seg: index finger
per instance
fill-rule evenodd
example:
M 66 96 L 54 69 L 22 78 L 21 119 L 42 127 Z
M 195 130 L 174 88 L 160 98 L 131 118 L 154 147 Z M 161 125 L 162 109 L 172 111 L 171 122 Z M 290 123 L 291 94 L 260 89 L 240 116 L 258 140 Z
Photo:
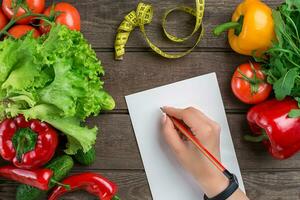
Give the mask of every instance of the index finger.
M 181 120 L 183 120 L 184 117 L 183 116 L 184 109 L 175 108 L 171 107 L 167 107 L 165 106 L 161 108 L 163 112 L 164 112 L 169 115 Z
M 167 114 L 181 120 L 192 129 L 197 130 L 206 129 L 209 125 L 213 124 L 213 121 L 200 111 L 195 108 L 191 107 L 185 108 L 186 109 L 181 109 L 170 107 L 163 107 L 162 110 Z
M 162 109 L 165 113 L 178 119 L 182 120 L 188 125 L 192 123 L 193 125 L 194 120 L 200 120 L 206 122 L 210 122 L 211 120 L 204 114 L 199 110 L 193 107 L 189 107 L 184 109 L 182 109 L 171 107 L 163 107 Z

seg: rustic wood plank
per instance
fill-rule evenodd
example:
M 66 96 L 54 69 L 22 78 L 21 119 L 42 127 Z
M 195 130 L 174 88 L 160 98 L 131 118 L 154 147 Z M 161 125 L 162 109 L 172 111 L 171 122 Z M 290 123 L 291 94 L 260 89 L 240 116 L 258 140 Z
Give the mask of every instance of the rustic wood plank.
M 247 193 L 250 199 L 257 200 L 300 200 L 300 189 L 299 191 L 300 184 L 300 180 L 299 171 L 274 172 L 268 172 L 258 171 L 256 172 L 246 172 L 242 173 Z
M 88 0 L 84 1 L 70 0 L 66 0 L 76 6 L 80 12 L 82 20 L 82 31 L 94 48 L 113 48 L 114 40 L 116 31 L 124 16 L 132 10 L 135 9 L 140 0 L 121 1 L 101 0 Z M 210 48 L 229 48 L 225 34 L 218 38 L 213 36 L 211 32 L 213 27 L 219 24 L 230 20 L 233 11 L 240 1 L 241 0 L 206 0 L 206 6 L 204 24 L 205 30 L 205 35 L 199 47 Z M 194 0 L 178 0 L 175 2 L 171 0 L 166 0 L 162 1 L 158 0 L 153 0 L 149 2 L 154 6 L 154 18 L 152 24 L 147 27 L 147 33 L 154 43 L 163 48 L 173 47 L 189 47 L 194 43 L 194 39 L 184 44 L 174 44 L 168 41 L 162 33 L 161 24 L 161 20 L 164 13 L 168 8 L 172 8 L 179 5 L 187 5 L 194 6 Z M 191 32 L 194 24 L 194 19 L 191 17 L 180 13 L 176 13 L 169 18 L 168 27 L 169 33 L 174 33 L 179 36 L 185 36 Z M 136 30 L 131 36 L 127 46 L 135 48 L 143 47 L 148 47 L 142 37 L 139 31 Z M 265 0 L 264 2 L 273 7 L 276 7 L 283 0 Z M 54 2 L 59 2 L 59 0 L 55 0 Z
M 100 129 L 100 134 L 97 140 L 96 149 L 97 155 L 96 162 L 88 168 L 95 169 L 143 169 L 143 165 L 137 145 L 137 143 L 134 135 L 129 116 L 126 114 L 114 115 L 116 114 L 106 114 L 101 117 L 93 118 L 89 119 L 88 124 L 91 126 L 97 125 Z
M 127 200 L 151 200 L 151 196 L 145 173 L 142 171 L 106 171 L 92 170 L 95 172 L 103 174 L 104 176 L 117 183 L 119 187 L 119 191 L 118 194 L 122 199 Z M 7 181 L 4 183 L 0 184 L 0 200 L 10 200 L 15 199 L 15 193 L 17 185 L 15 182 Z M 87 194 L 86 192 L 75 192 L 68 194 L 63 197 L 64 200 L 78 199 L 83 200 L 95 200 L 95 197 Z M 73 173 L 80 173 L 85 169 L 79 171 L 74 169 Z M 42 199 L 47 199 L 46 197 Z
M 224 103 L 226 109 L 241 109 L 245 110 L 249 107 L 236 99 L 231 91 L 230 83 L 232 75 L 236 67 L 240 64 L 248 61 L 248 57 L 238 56 L 236 54 L 228 52 L 217 52 L 213 53 L 209 52 L 195 52 L 184 58 L 173 60 L 168 60 L 155 55 L 150 52 L 127 52 L 125 60 L 121 62 L 117 61 L 112 61 L 113 57 L 113 53 L 107 52 L 99 52 L 97 56 L 101 59 L 106 71 L 106 74 L 104 78 L 106 90 L 112 94 L 116 101 L 117 105 L 117 109 L 127 109 L 124 97 L 126 95 L 163 85 L 186 79 L 208 73 L 213 72 L 217 73 L 219 83 Z
M 89 168 L 94 169 L 143 169 L 143 166 L 131 124 L 129 115 L 121 114 L 106 114 L 89 120 L 89 125 L 98 125 L 102 133 L 98 139 L 96 147 L 97 149 L 97 160 L 95 164 Z M 228 114 L 227 116 L 239 163 L 242 170 L 249 170 L 258 169 L 262 170 L 283 169 L 290 169 L 295 168 L 300 169 L 300 153 L 289 159 L 282 161 L 276 160 L 269 155 L 261 144 L 254 144 L 246 142 L 242 139 L 243 134 L 250 134 L 246 119 L 244 114 Z
M 300 182 L 299 172 L 300 168 L 300 153 L 289 160 L 281 161 L 273 160 L 261 145 L 247 143 L 242 140 L 242 134 L 249 133 L 244 114 L 232 114 L 232 111 L 244 112 L 248 107 L 235 99 L 230 91 L 230 78 L 235 67 L 248 59 L 229 52 L 226 35 L 219 38 L 212 36 L 211 31 L 214 26 L 229 19 L 233 10 L 240 0 L 207 0 L 204 27 L 205 25 L 206 33 L 196 52 L 182 59 L 174 60 L 166 60 L 148 52 L 141 53 L 136 51 L 149 51 L 148 47 L 138 31 L 133 32 L 128 44 L 129 50 L 123 62 L 114 62 L 112 51 L 116 29 L 123 18 L 129 11 L 136 7 L 138 0 L 126 1 L 92 0 L 83 1 L 67 0 L 78 8 L 82 17 L 82 31 L 94 48 L 99 52 L 98 57 L 102 60 L 107 72 L 105 78 L 106 88 L 116 98 L 117 108 L 126 114 L 107 114 L 87 120 L 89 125 L 98 125 L 102 133 L 97 142 L 97 160 L 93 166 L 87 167 L 76 166 L 74 172 L 86 170 L 100 172 L 120 185 L 120 195 L 121 199 L 140 200 L 148 200 L 152 199 L 129 117 L 124 99 L 125 95 L 192 77 L 210 72 L 217 71 L 221 91 L 226 109 L 231 112 L 228 118 L 237 155 L 241 168 L 247 191 L 251 199 L 264 200 L 300 200 L 300 194 L 299 190 Z M 155 15 L 153 23 L 147 27 L 147 32 L 152 40 L 162 48 L 175 51 L 181 51 L 192 45 L 193 41 L 183 44 L 175 44 L 168 42 L 162 34 L 160 22 L 163 12 L 177 4 L 193 5 L 193 1 L 179 0 L 175 2 L 170 0 L 161 1 L 154 0 L 150 2 L 155 6 Z M 183 14 L 171 15 L 167 30 L 181 36 L 188 34 L 193 26 L 192 18 Z M 0 185 L 0 200 L 7 200 L 14 199 L 16 183 L 8 182 Z M 63 199 L 96 199 L 82 192 L 78 192 L 68 195 Z M 266 2 L 274 8 L 283 0 L 267 0 Z M 211 52 L 213 51 L 228 51 L 226 52 Z
M 299 200 L 300 196 L 300 180 L 299 171 L 263 172 L 265 171 L 251 171 L 242 173 L 247 193 L 250 199 L 261 200 Z M 143 171 L 106 171 L 92 170 L 95 172 L 101 173 L 105 176 L 114 181 L 119 185 L 119 195 L 121 199 L 136 200 L 150 200 L 152 199 L 151 195 L 145 174 Z M 15 199 L 15 191 L 17 184 L 10 181 L 4 184 L 0 184 L 0 200 L 11 200 Z M 64 196 L 63 200 L 94 200 L 94 197 L 84 192 L 75 192 Z M 73 172 L 78 172 L 77 170 Z
M 103 134 L 103 138 L 98 141 L 97 148 L 102 148 L 96 152 L 100 153 L 97 159 L 101 161 L 94 166 L 103 167 L 107 169 L 110 167 L 114 169 L 122 168 L 123 169 L 134 166 L 142 170 L 142 165 L 133 132 L 128 115 L 105 115 L 97 119 L 95 118 L 90 121 L 90 124 L 97 124 L 102 128 Z M 229 114 L 227 115 L 236 151 L 240 166 L 243 169 L 269 169 L 292 168 L 300 168 L 300 153 L 289 159 L 282 161 L 275 160 L 268 154 L 263 146 L 259 144 L 254 144 L 246 142 L 242 139 L 243 134 L 250 134 L 245 115 L 239 114 Z M 118 127 L 114 125 L 118 123 Z M 122 159 L 122 162 L 117 160 Z M 113 162 L 109 161 L 113 160 Z M 112 145 L 117 144 L 119 145 Z
M 133 131 L 130 120 L 129 115 L 125 114 L 105 114 L 95 118 L 88 119 L 88 124 L 91 126 L 97 125 L 100 129 L 100 133 L 96 144 L 97 158 L 95 164 L 85 169 L 121 169 L 142 170 L 143 166 Z M 242 139 L 243 134 L 250 134 L 244 114 L 229 114 L 227 115 L 236 152 L 240 166 L 242 170 L 252 170 L 259 169 L 261 170 L 300 169 L 300 153 L 289 159 L 282 161 L 275 160 L 269 155 L 261 144 L 254 144 L 246 142 Z M 4 164 L 2 160 L 0 164 Z

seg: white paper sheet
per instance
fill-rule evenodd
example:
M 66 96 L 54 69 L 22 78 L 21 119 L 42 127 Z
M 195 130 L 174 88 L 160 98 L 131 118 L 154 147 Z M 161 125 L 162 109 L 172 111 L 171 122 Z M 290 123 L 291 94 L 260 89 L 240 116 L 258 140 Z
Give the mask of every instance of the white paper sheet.
M 134 130 L 149 183 L 153 199 L 156 200 L 198 200 L 203 199 L 203 194 L 194 180 L 179 164 L 162 137 L 160 131 L 160 120 L 162 116 L 160 109 L 163 106 L 172 106 L 184 108 L 184 107 L 193 106 L 199 109 L 220 124 L 222 129 L 221 136 L 221 158 L 222 162 L 229 170 L 237 176 L 240 184 L 240 188 L 244 191 L 244 186 L 234 148 L 224 108 L 220 91 L 215 73 L 211 73 L 206 75 L 201 76 L 160 87 L 142 92 L 126 96 L 126 100 Z

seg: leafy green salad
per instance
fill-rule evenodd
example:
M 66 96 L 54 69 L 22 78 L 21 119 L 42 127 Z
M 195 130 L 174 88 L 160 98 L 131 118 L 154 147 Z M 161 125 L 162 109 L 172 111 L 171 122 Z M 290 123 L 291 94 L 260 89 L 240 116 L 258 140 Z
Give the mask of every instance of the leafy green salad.
M 89 43 L 86 41 L 81 33 L 77 31 L 73 31 L 62 25 L 53 25 L 49 34 L 44 35 L 38 39 L 34 39 L 31 33 L 20 39 L 7 38 L 0 43 L 0 118 L 12 117 L 22 114 L 28 119 L 38 119 L 47 122 L 67 136 L 68 142 L 65 152 L 68 154 L 74 154 L 81 148 L 85 153 L 92 147 L 95 142 L 97 133 L 97 127 L 89 128 L 82 125 L 86 118 L 93 115 L 98 115 L 101 110 L 112 110 L 116 104 L 113 99 L 103 88 L 103 81 L 99 78 L 104 75 L 104 71 L 100 61 L 97 58 Z
M 266 68 L 265 71 L 268 77 L 268 82 L 272 84 L 277 99 L 282 100 L 287 96 L 291 96 L 295 98 L 298 102 L 300 107 L 300 37 L 300 1 L 296 0 L 286 0 L 285 3 L 281 4 L 277 9 L 273 11 L 273 16 L 275 24 L 276 39 L 273 43 L 273 45 L 266 53 L 268 59 L 259 61 L 263 62 Z M 290 117 L 300 117 L 300 109 L 291 111 Z

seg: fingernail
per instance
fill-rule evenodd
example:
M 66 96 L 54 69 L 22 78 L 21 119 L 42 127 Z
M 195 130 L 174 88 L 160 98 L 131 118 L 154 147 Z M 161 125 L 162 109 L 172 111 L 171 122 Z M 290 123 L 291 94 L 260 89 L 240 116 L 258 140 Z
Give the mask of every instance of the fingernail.
M 165 123 L 167 119 L 167 117 L 165 113 L 163 113 L 162 120 L 161 119 L 162 124 L 166 124 Z
M 163 113 L 164 111 L 164 107 L 160 107 L 160 109 Z

